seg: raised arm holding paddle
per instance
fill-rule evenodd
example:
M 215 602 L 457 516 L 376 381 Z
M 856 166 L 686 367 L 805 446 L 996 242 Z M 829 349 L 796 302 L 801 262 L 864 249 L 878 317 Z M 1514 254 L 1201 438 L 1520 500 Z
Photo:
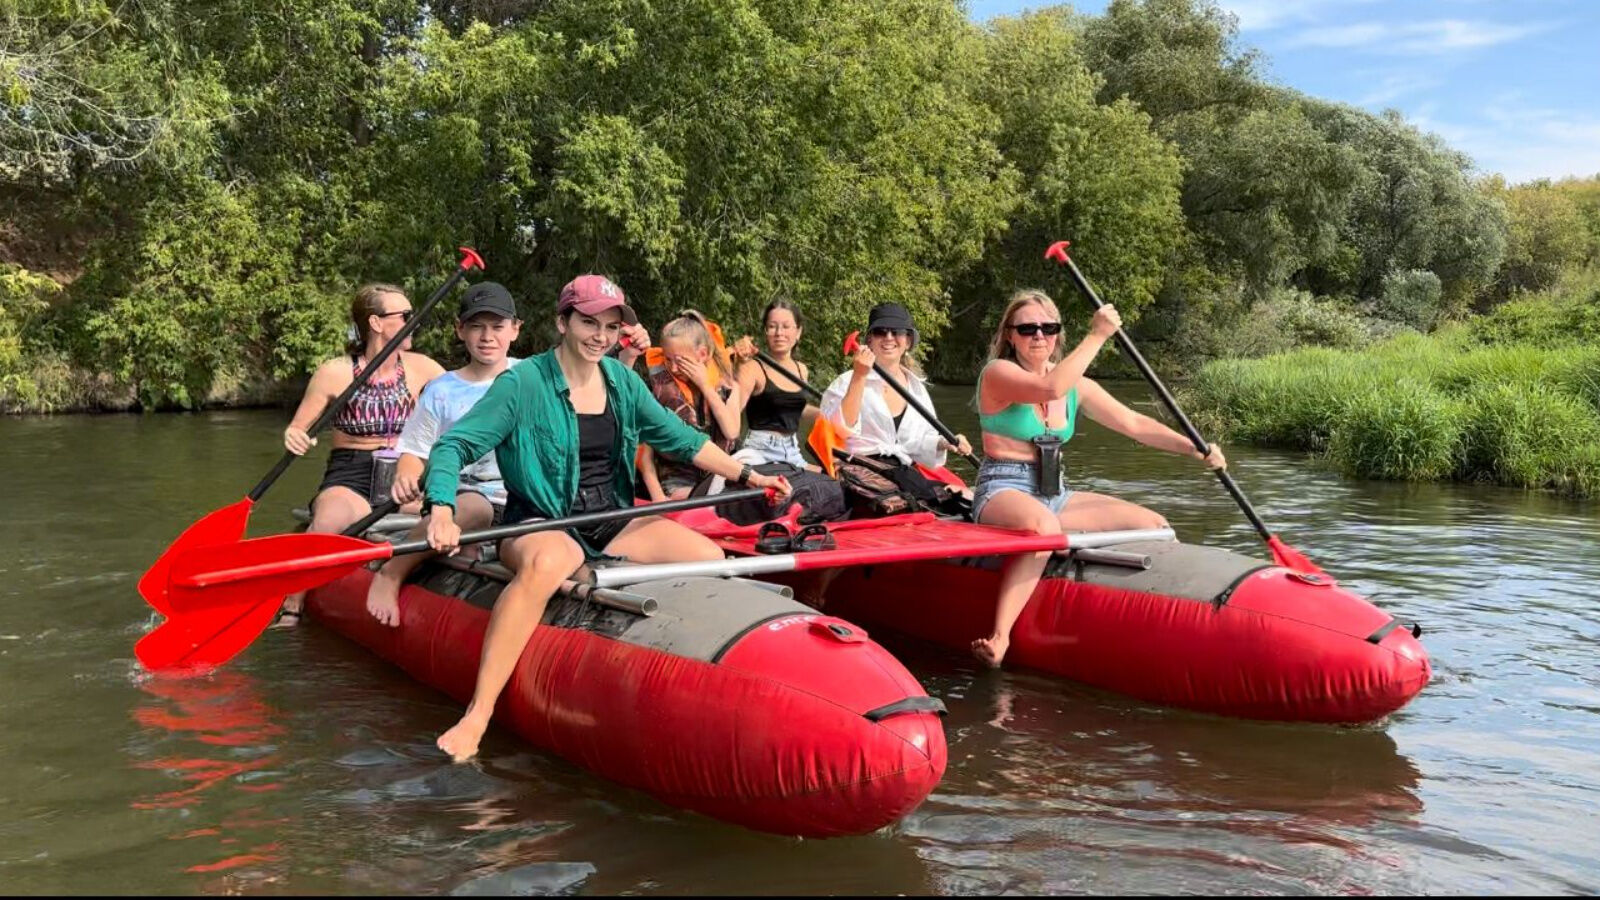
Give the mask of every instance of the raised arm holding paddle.
M 1323 571 L 1299 551 L 1289 546 L 1270 532 L 1224 467 L 1214 467 L 1219 481 L 1245 514 L 1252 526 L 1268 546 L 1276 564 L 1309 575 L 1327 577 Z M 1134 346 L 1124 331 L 1118 328 L 1114 336 L 1122 352 L 1134 362 L 1146 380 L 1157 393 L 1163 404 L 1178 422 L 1185 437 L 1197 453 L 1206 455 L 1211 447 L 1179 407 L 1175 399 Z M 1075 287 L 1097 310 L 1105 306 L 1068 254 L 1069 241 L 1057 241 L 1046 249 L 1044 256 L 1065 266 Z
M 171 615 L 165 593 L 172 556 L 180 552 L 202 546 L 235 543 L 243 537 L 254 505 L 300 454 L 292 447 L 286 447 L 286 451 L 271 470 L 239 501 L 211 512 L 192 524 L 172 542 L 140 580 L 138 590 L 147 603 L 164 615 Z M 482 258 L 473 249 L 462 247 L 460 261 L 456 270 L 412 315 L 391 317 L 403 321 L 401 327 L 368 359 L 367 364 L 310 424 L 300 430 L 308 441 L 332 421 L 345 407 L 352 397 L 364 387 L 388 358 L 399 350 L 442 298 L 473 270 L 481 270 L 484 265 Z

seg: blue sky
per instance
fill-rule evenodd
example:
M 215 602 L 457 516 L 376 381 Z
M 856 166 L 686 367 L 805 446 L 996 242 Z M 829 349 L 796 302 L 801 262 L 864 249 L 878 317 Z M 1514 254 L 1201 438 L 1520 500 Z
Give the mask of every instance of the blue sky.
M 1239 17 L 1241 42 L 1262 50 L 1268 79 L 1321 98 L 1350 103 L 1374 111 L 1394 107 L 1415 125 L 1439 135 L 1452 146 L 1469 154 L 1483 171 L 1501 173 L 1511 181 L 1600 174 L 1600 0 L 1219 0 L 1218 5 Z M 968 0 L 969 15 L 976 21 L 1052 5 L 1032 0 Z M 1082 0 L 1071 5 L 1083 12 L 1100 14 L 1107 0 Z

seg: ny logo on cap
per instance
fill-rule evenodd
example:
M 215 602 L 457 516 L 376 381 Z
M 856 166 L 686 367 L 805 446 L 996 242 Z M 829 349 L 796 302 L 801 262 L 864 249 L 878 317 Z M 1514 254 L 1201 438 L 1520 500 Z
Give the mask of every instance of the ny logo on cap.
M 599 287 L 599 292 L 604 296 L 610 298 L 617 297 L 620 293 L 618 288 L 608 279 L 602 278 Z

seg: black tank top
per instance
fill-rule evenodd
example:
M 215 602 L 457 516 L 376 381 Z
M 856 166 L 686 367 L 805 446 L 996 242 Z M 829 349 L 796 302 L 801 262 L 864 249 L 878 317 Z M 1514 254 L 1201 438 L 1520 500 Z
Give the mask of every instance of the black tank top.
M 797 433 L 807 401 L 803 390 L 784 391 L 777 388 L 766 366 L 762 364 L 763 370 L 768 376 L 763 390 L 751 397 L 745 407 L 750 429 L 789 434 Z
M 610 489 L 613 483 L 614 471 L 612 458 L 616 434 L 616 420 L 609 402 L 604 412 L 596 414 L 577 414 L 579 438 L 579 492 L 595 489 Z

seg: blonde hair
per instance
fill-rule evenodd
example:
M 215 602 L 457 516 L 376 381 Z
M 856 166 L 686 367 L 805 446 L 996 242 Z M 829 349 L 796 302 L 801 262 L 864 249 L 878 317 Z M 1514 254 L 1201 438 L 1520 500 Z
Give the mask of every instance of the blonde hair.
M 1040 306 L 1054 317 L 1058 323 L 1061 319 L 1059 309 L 1050 297 L 1040 289 L 1022 289 L 1012 294 L 1002 316 L 992 342 L 988 358 L 990 362 L 1003 359 L 1018 362 L 1016 351 L 1010 340 L 1011 320 L 1017 311 L 1028 305 Z M 1059 338 L 1050 358 L 1050 362 L 1057 362 L 1063 357 L 1065 341 Z
M 686 338 L 695 346 L 707 350 L 711 359 L 724 379 L 729 380 L 734 378 L 732 369 L 725 355 L 725 351 L 714 343 L 706 317 L 698 311 L 693 309 L 680 310 L 678 317 L 667 323 L 660 332 L 663 341 L 668 338 Z
M 347 352 L 353 355 L 358 355 L 366 348 L 371 331 L 368 319 L 374 315 L 383 315 L 385 311 L 382 297 L 387 294 L 406 296 L 404 290 L 397 286 L 386 283 L 368 283 L 358 288 L 351 305 L 350 312 L 354 333 L 347 345 Z

